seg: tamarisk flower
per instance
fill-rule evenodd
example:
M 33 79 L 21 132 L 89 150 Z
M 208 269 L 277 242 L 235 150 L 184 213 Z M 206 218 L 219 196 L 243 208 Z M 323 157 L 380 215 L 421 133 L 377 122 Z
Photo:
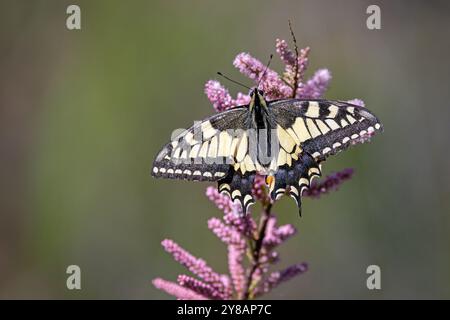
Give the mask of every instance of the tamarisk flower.
M 364 107 L 365 105 L 364 101 L 363 101 L 359 99 L 351 99 L 353 100 L 349 100 L 346 102 L 353 104 L 357 106 Z
M 180 300 L 208 300 L 203 294 L 198 294 L 194 291 L 172 282 L 164 280 L 160 278 L 155 278 L 152 282 L 155 287 L 164 291 L 167 293 L 177 297 Z
M 256 199 L 265 203 L 271 202 L 271 200 L 269 196 L 266 191 L 266 182 L 264 177 L 260 175 L 256 175 L 255 178 L 252 190 L 253 195 Z
M 262 76 L 260 87 L 264 90 L 266 96 L 270 99 L 274 99 L 286 97 L 290 96 L 292 92 L 292 88 L 287 84 L 283 80 L 275 71 L 269 68 L 267 70 L 264 64 L 247 53 L 239 53 L 236 57 L 233 63 L 236 68 L 242 73 L 247 76 L 251 79 L 255 81 L 259 81 Z
M 300 263 L 291 266 L 281 271 L 277 271 L 270 274 L 264 282 L 256 289 L 254 293 L 256 297 L 269 292 L 276 287 L 282 283 L 287 281 L 307 271 L 308 267 L 307 263 Z
M 162 242 L 163 247 L 179 263 L 188 269 L 193 275 L 179 275 L 176 283 L 158 278 L 152 280 L 155 287 L 179 299 L 217 299 L 221 300 L 234 299 L 253 299 L 269 292 L 280 284 L 306 272 L 309 265 L 304 262 L 295 264 L 278 271 L 270 271 L 280 260 L 277 248 L 297 233 L 296 228 L 290 224 L 278 226 L 275 214 L 271 210 L 275 202 L 270 199 L 264 177 L 256 175 L 252 191 L 256 200 L 261 203 L 262 211 L 258 218 L 258 223 L 251 214 L 244 216 L 240 205 L 232 202 L 229 197 L 219 193 L 216 187 L 208 187 L 205 194 L 224 214 L 222 219 L 214 217 L 209 219 L 208 228 L 227 246 L 228 256 L 228 275 L 216 273 L 203 259 L 195 257 L 172 240 L 167 239 Z M 259 84 L 269 99 L 292 98 L 318 99 L 323 96 L 331 81 L 331 72 L 325 68 L 315 72 L 312 77 L 305 81 L 305 74 L 308 67 L 310 48 L 290 50 L 285 40 L 276 39 L 276 50 L 285 66 L 282 76 L 270 68 L 264 73 L 265 65 L 248 53 L 239 53 L 233 63 L 240 72 Z M 205 93 L 218 113 L 240 105 L 249 104 L 250 96 L 244 93 L 238 93 L 234 99 L 225 87 L 216 80 L 210 80 L 205 85 Z M 319 182 L 315 182 L 304 192 L 303 196 L 315 198 L 337 189 L 342 183 L 352 177 L 354 169 L 346 169 L 327 176 Z M 348 101 L 358 106 L 363 106 L 364 102 L 358 99 Z M 360 138 L 366 140 L 370 138 L 369 134 Z
M 214 107 L 217 112 L 221 112 L 229 109 L 237 105 L 236 104 L 234 99 L 231 96 L 226 88 L 217 81 L 211 80 L 206 83 L 205 88 L 205 93 L 210 101 L 212 101 Z
M 273 250 L 296 233 L 295 227 L 289 224 L 280 226 L 276 225 L 276 217 L 272 214 L 268 213 L 264 232 L 258 229 L 256 221 L 249 215 L 237 215 L 234 211 L 235 206 L 228 197 L 219 193 L 215 187 L 209 187 L 206 193 L 213 203 L 224 211 L 223 220 L 215 217 L 209 219 L 208 228 L 228 247 L 228 260 L 229 276 L 218 274 L 209 267 L 204 260 L 195 257 L 173 241 L 167 239 L 161 242 L 166 251 L 172 254 L 173 258 L 199 278 L 199 279 L 186 275 L 179 275 L 176 283 L 157 278 L 152 282 L 156 287 L 180 299 L 246 299 L 255 297 L 268 292 L 283 282 L 306 271 L 307 267 L 306 263 L 291 266 L 284 270 L 267 275 L 270 265 L 279 262 L 278 253 Z M 246 262 L 246 256 L 252 256 L 252 261 Z M 302 265 L 301 271 L 297 265 Z M 254 251 L 259 245 L 259 249 Z
M 331 74 L 329 70 L 325 69 L 321 69 L 316 71 L 312 78 L 307 81 L 302 87 L 300 91 L 299 98 L 306 98 L 317 99 L 321 97 L 324 93 L 328 87 L 331 79 Z
M 233 99 L 226 88 L 217 81 L 213 80 L 209 80 L 205 85 L 205 93 L 210 101 L 213 103 L 213 106 L 217 112 L 221 112 L 229 109 L 236 106 L 245 105 L 250 102 L 250 97 L 247 95 L 242 93 L 238 93 L 236 99 Z
M 333 173 L 329 175 L 323 179 L 319 182 L 314 181 L 309 189 L 306 189 L 303 194 L 305 196 L 314 197 L 318 198 L 320 195 L 325 194 L 337 189 L 344 181 L 351 179 L 354 172 L 353 168 L 348 168 L 339 172 Z
M 276 41 L 276 50 L 279 55 L 281 59 L 285 64 L 285 71 L 283 75 L 283 79 L 292 89 L 292 93 L 289 97 L 295 98 L 299 98 L 301 90 L 303 90 L 303 83 L 305 72 L 307 68 L 309 60 L 308 56 L 310 51 L 309 47 L 300 50 L 298 57 L 289 49 L 286 41 L 278 39 Z
M 223 297 L 228 297 L 230 293 L 229 279 L 227 275 L 221 275 L 213 271 L 211 267 L 208 266 L 204 260 L 195 257 L 185 250 L 172 240 L 167 239 L 162 241 L 162 245 L 166 251 L 170 253 L 177 262 L 184 266 L 190 271 L 211 286 L 214 290 L 216 295 Z

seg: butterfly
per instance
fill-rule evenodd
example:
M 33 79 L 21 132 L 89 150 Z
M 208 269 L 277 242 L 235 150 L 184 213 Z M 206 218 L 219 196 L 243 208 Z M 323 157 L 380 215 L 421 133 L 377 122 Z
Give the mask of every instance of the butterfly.
M 229 196 L 233 202 L 240 202 L 244 215 L 255 201 L 252 195 L 252 188 L 256 174 L 265 175 L 271 199 L 276 200 L 287 193 L 295 200 L 301 214 L 301 197 L 304 190 L 310 187 L 313 178 L 321 176 L 321 164 L 326 158 L 347 148 L 382 130 L 382 126 L 376 116 L 365 108 L 342 101 L 298 99 L 285 99 L 266 101 L 263 91 L 255 88 L 250 91 L 251 100 L 248 105 L 238 106 L 205 119 L 174 137 L 157 155 L 152 168 L 152 176 L 159 178 L 180 179 L 196 181 L 217 181 L 219 191 Z

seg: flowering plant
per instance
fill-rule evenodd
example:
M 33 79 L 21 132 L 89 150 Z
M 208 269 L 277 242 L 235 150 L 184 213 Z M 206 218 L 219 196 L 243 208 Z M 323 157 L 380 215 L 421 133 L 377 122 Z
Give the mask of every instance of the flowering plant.
M 268 195 L 263 176 L 256 176 L 252 192 L 254 196 L 262 205 L 262 211 L 257 221 L 250 214 L 243 215 L 240 205 L 233 203 L 227 196 L 220 194 L 215 187 L 207 187 L 206 195 L 224 213 L 223 220 L 215 217 L 209 219 L 208 227 L 228 248 L 228 259 L 229 275 L 217 273 L 203 260 L 192 255 L 173 241 L 168 239 L 162 241 L 162 246 L 179 263 L 187 268 L 197 278 L 187 275 L 179 275 L 176 283 L 158 278 L 153 280 L 154 286 L 179 299 L 217 299 L 221 300 L 232 299 L 253 299 L 267 293 L 280 284 L 307 271 L 308 266 L 305 262 L 292 265 L 280 271 L 270 271 L 270 267 L 280 261 L 276 248 L 296 233 L 295 227 L 290 224 L 278 226 L 275 214 L 271 211 L 274 203 Z M 295 51 L 290 50 L 285 40 L 276 39 L 276 50 L 285 65 L 284 73 L 280 75 L 272 69 L 267 68 L 258 60 L 247 53 L 239 53 L 234 60 L 234 66 L 242 73 L 254 81 L 260 81 L 260 86 L 269 100 L 284 98 L 321 98 L 328 86 L 332 76 L 328 69 L 320 69 L 308 80 L 304 82 L 310 48 L 298 50 L 294 36 Z M 250 96 L 238 92 L 236 99 L 232 98 L 227 89 L 214 79 L 205 84 L 205 92 L 217 112 L 221 112 L 239 105 L 249 104 Z M 321 182 L 314 182 L 302 195 L 316 198 L 335 189 L 344 181 L 350 179 L 353 173 L 352 168 L 326 176 Z M 364 105 L 361 100 L 356 99 L 348 102 L 358 105 Z

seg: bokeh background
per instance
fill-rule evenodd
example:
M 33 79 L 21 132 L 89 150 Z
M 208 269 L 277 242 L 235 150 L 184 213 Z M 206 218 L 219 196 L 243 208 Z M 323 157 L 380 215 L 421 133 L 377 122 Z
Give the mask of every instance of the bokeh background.
M 348 167 L 355 167 L 355 177 L 336 192 L 317 200 L 305 199 L 302 219 L 298 218 L 294 202 L 288 197 L 274 207 L 281 221 L 293 223 L 299 230 L 298 235 L 283 246 L 281 266 L 300 261 L 309 261 L 310 271 L 274 291 L 266 298 L 285 299 L 331 298 L 385 299 L 400 298 L 450 298 L 450 176 L 449 155 L 450 5 L 444 1 L 148 1 L 2 1 L 0 8 L 0 298 L 112 298 L 165 299 L 170 297 L 152 287 L 151 280 L 158 276 L 174 280 L 183 270 L 160 246 L 161 239 L 172 238 L 222 272 L 226 272 L 226 248 L 206 227 L 207 218 L 222 215 L 204 195 L 206 184 L 158 180 L 149 177 L 151 162 L 174 128 L 186 127 L 214 112 L 203 92 L 203 84 L 219 70 L 238 80 L 250 83 L 233 68 L 232 61 L 237 53 L 246 51 L 265 61 L 274 50 L 275 38 L 290 40 L 287 20 L 291 18 L 300 47 L 311 46 L 309 76 L 317 67 L 327 67 L 334 73 L 332 84 L 325 97 L 336 99 L 363 98 L 370 109 L 382 119 L 386 130 L 369 144 L 358 146 L 329 160 L 324 167 L 326 173 Z M 82 268 L 82 291 L 69 291 L 66 287 L 66 267 L 73 263 Z M 382 291 L 369 291 L 366 287 L 366 266 L 378 264 L 382 271 Z M 81 7 L 82 29 L 77 31 L 66 30 L 66 6 L 74 3 Z M 366 29 L 366 6 L 375 3 L 381 7 L 382 30 Z M 275 58 L 274 68 L 281 70 L 281 63 Z M 228 83 L 234 95 L 239 89 Z

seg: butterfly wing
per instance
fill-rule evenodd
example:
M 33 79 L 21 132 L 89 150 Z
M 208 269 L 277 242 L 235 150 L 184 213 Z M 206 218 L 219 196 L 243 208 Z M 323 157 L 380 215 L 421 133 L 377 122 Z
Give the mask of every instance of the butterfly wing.
M 153 164 L 152 175 L 158 178 L 181 179 L 199 181 L 216 181 L 226 176 L 229 172 L 230 166 L 233 162 L 233 155 L 235 151 L 237 142 L 234 138 L 236 129 L 244 129 L 245 124 L 247 117 L 248 109 L 244 107 L 238 107 L 212 116 L 195 124 L 188 129 L 175 136 L 170 143 L 166 144 L 158 154 Z
M 304 100 L 289 99 L 270 102 L 270 109 L 277 122 L 301 148 L 303 152 L 311 154 L 316 161 L 324 161 L 328 156 L 345 149 L 352 144 L 363 141 L 366 135 L 372 135 L 378 130 L 383 130 L 378 118 L 365 108 L 341 101 L 319 100 Z
M 288 190 L 291 197 L 296 200 L 300 212 L 301 208 L 301 195 L 304 189 L 309 187 L 313 177 L 322 175 L 319 164 L 329 156 L 347 148 L 350 144 L 361 142 L 367 134 L 371 135 L 377 130 L 382 130 L 381 125 L 376 117 L 365 108 L 339 101 L 317 100 L 305 100 L 288 99 L 269 102 L 269 109 L 272 117 L 277 125 L 277 136 L 280 146 L 279 158 L 277 162 L 277 169 L 270 184 L 270 194 L 272 199 L 276 199 Z
M 159 152 L 153 164 L 152 175 L 157 177 L 198 181 L 219 181 L 219 191 L 228 195 L 234 201 L 240 202 L 245 213 L 250 205 L 254 203 L 251 192 L 256 172 L 256 165 L 249 155 L 249 140 L 248 131 L 250 127 L 248 106 L 242 106 L 217 114 L 198 123 L 178 135 Z

